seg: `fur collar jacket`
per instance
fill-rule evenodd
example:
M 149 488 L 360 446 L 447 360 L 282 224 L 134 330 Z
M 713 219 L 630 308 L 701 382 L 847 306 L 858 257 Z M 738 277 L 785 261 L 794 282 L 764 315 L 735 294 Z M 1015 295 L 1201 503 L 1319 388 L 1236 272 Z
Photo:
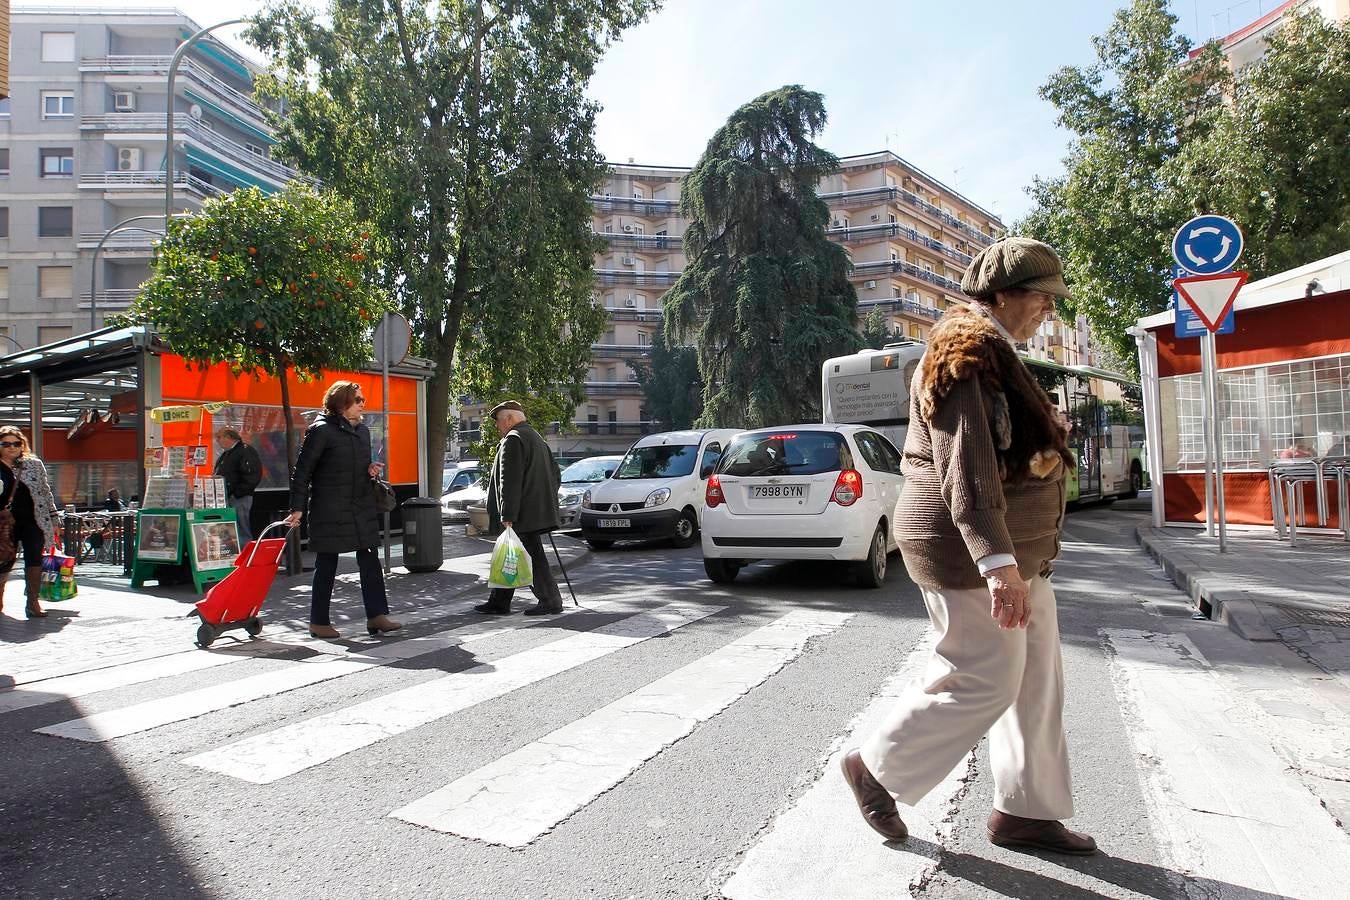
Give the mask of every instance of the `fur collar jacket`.
M 1059 412 L 994 322 L 980 311 L 963 305 L 950 307 L 932 331 L 915 393 L 919 415 L 928 420 L 958 382 L 976 377 L 990 400 L 989 423 L 994 439 L 1002 481 L 1018 484 L 1032 477 L 1044 479 L 1061 475 L 1060 465 L 1076 465 L 1066 445 L 1066 433 Z

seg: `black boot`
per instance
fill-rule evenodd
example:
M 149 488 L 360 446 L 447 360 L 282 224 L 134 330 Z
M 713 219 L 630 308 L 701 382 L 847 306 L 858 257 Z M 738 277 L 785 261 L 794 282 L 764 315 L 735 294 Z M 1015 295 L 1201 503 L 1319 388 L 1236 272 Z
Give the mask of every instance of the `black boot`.
M 479 613 L 491 615 L 510 615 L 512 611 L 509 605 L 500 605 L 490 600 L 490 601 L 477 605 L 473 607 L 474 611 Z

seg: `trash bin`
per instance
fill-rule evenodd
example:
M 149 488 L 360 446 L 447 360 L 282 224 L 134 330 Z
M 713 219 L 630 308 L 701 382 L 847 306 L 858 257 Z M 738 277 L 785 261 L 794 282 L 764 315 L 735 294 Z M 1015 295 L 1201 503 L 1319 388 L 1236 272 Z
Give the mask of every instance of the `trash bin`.
M 401 505 L 404 527 L 403 550 L 404 565 L 410 572 L 428 572 L 437 570 L 444 561 L 444 553 L 440 504 L 434 499 L 423 497 L 415 497 L 407 500 Z

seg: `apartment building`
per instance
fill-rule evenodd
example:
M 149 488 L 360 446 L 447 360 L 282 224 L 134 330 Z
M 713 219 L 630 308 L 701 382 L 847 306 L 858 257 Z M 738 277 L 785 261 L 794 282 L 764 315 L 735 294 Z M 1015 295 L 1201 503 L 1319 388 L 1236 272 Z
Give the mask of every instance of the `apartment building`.
M 172 107 L 175 135 L 174 210 L 195 210 L 211 196 L 250 184 L 274 192 L 298 174 L 269 158 L 273 135 L 251 93 L 258 66 L 225 46 L 207 39 L 194 46 L 180 63 L 172 100 L 167 95 L 168 65 L 174 50 L 200 26 L 175 10 L 19 9 L 12 15 L 11 97 L 0 101 L 0 337 L 11 350 L 43 345 L 102 325 L 105 316 L 125 310 L 148 274 L 153 242 L 163 230 L 166 118 Z M 108 237 L 109 230 L 130 218 L 137 220 Z
M 1221 49 L 1232 71 L 1238 73 L 1265 55 L 1268 36 L 1280 27 L 1290 13 L 1316 11 L 1329 21 L 1339 21 L 1350 18 L 1350 0 L 1286 0 L 1251 22 L 1220 39 Z M 1198 47 L 1190 56 L 1194 57 L 1201 51 Z

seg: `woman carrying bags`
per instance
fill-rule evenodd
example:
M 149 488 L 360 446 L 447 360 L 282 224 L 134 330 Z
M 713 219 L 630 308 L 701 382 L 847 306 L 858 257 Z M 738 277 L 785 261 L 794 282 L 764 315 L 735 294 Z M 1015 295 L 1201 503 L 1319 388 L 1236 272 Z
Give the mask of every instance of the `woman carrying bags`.
M 23 433 L 16 426 L 0 426 L 0 509 L 7 510 L 13 517 L 13 543 L 23 558 L 27 618 L 45 618 L 48 614 L 40 608 L 39 596 L 42 574 L 42 560 L 44 549 L 57 545 L 60 532 L 59 509 L 51 490 L 46 469 L 42 461 L 30 452 L 29 445 Z M 3 584 L 16 559 L 0 560 L 0 604 L 3 599 Z
M 376 548 L 380 540 L 380 528 L 372 479 L 379 477 L 384 464 L 372 461 L 370 429 L 362 422 L 365 400 L 359 384 L 340 380 L 329 387 L 324 398 L 324 413 L 307 428 L 291 479 L 289 526 L 298 525 L 307 506 L 309 547 L 316 555 L 313 579 L 309 632 L 312 637 L 329 639 L 341 636 L 330 622 L 330 604 L 339 553 L 356 551 L 367 631 L 371 635 L 394 632 L 403 626 L 389 617 L 385 584 Z

